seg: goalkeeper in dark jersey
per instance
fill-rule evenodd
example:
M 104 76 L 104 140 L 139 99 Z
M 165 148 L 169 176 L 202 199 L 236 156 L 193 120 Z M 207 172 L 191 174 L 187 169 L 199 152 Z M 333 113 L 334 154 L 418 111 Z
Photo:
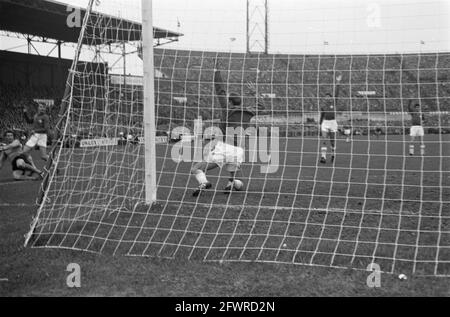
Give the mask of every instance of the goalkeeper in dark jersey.
M 411 99 L 408 105 L 408 111 L 411 117 L 412 125 L 410 131 L 411 142 L 410 144 L 409 153 L 412 157 L 415 153 L 415 147 L 416 139 L 419 138 L 421 144 L 420 147 L 421 155 L 425 155 L 426 147 L 424 143 L 424 138 L 425 132 L 423 126 L 423 122 L 425 121 L 425 117 L 422 111 L 420 103 L 413 103 Z
M 202 162 L 196 163 L 191 170 L 199 184 L 198 188 L 192 195 L 197 198 L 204 190 L 210 189 L 213 185 L 207 180 L 206 172 L 218 168 L 225 168 L 230 175 L 228 184 L 224 191 L 228 193 L 233 190 L 243 190 L 243 182 L 238 179 L 242 164 L 245 158 L 245 152 L 243 148 L 238 145 L 233 135 L 233 144 L 229 144 L 219 137 L 213 135 L 214 140 L 210 143 L 211 147 L 209 152 Z M 222 78 L 221 73 L 217 68 L 217 61 L 214 72 L 214 87 L 221 109 L 221 122 L 220 129 L 222 133 L 222 137 L 229 140 L 231 129 L 242 128 L 244 131 L 251 126 L 250 121 L 257 113 L 259 108 L 263 106 L 251 85 L 248 86 L 252 91 L 255 96 L 253 99 L 254 105 L 246 105 L 241 96 L 235 93 L 228 94 L 225 88 L 225 83 Z
M 331 147 L 332 153 L 331 161 L 333 163 L 335 159 L 336 147 L 336 136 L 338 129 L 338 124 L 336 118 L 336 108 L 338 100 L 340 87 L 340 83 L 342 79 L 341 75 L 336 77 L 337 84 L 334 95 L 333 97 L 329 92 L 320 102 L 320 128 L 322 133 L 323 141 L 321 151 L 321 158 L 320 163 L 325 164 L 327 163 L 327 154 L 328 150 L 327 145 L 327 140 L 329 139 Z

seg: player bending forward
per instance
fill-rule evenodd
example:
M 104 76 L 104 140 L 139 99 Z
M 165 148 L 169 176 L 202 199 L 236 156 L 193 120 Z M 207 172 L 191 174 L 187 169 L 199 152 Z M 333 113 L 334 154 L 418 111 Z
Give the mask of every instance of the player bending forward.
M 336 136 L 338 129 L 338 124 L 336 118 L 336 108 L 339 95 L 340 83 L 342 79 L 342 75 L 338 75 L 336 79 L 337 83 L 334 98 L 329 92 L 321 102 L 320 108 L 321 114 L 320 119 L 320 123 L 323 140 L 321 151 L 321 158 L 320 163 L 325 164 L 327 163 L 327 154 L 328 150 L 327 145 L 327 141 L 329 138 L 332 152 L 331 162 L 334 163 L 336 150 Z
M 205 190 L 210 189 L 213 185 L 207 180 L 206 172 L 218 168 L 225 168 L 230 175 L 228 184 L 225 189 L 225 193 L 230 193 L 233 189 L 242 190 L 244 184 L 238 178 L 241 171 L 241 166 L 245 158 L 244 148 L 239 147 L 235 138 L 234 145 L 227 144 L 218 137 L 211 142 L 211 149 L 203 162 L 197 163 L 192 167 L 191 171 L 200 185 L 192 196 L 197 197 Z M 242 127 L 244 131 L 250 126 L 250 121 L 256 114 L 257 108 L 244 107 L 242 99 L 239 95 L 233 93 L 228 96 L 224 86 L 220 71 L 215 70 L 214 82 L 216 94 L 218 98 L 222 111 L 220 128 L 224 138 L 227 134 L 227 128 L 237 128 Z M 258 106 L 262 105 L 257 102 Z
M 49 117 L 46 113 L 46 106 L 42 104 L 39 104 L 38 111 L 35 116 L 31 118 L 28 113 L 27 109 L 24 109 L 24 116 L 27 123 L 32 124 L 33 128 L 33 133 L 32 135 L 26 144 L 23 152 L 27 154 L 38 145 L 42 160 L 47 162 L 49 159 L 47 152 L 47 147 L 48 137 L 50 130 L 50 121 Z
M 420 147 L 421 155 L 425 155 L 426 147 L 424 143 L 424 136 L 425 134 L 423 126 L 423 122 L 425 121 L 425 117 L 421 110 L 421 105 L 418 103 L 413 104 L 411 99 L 408 106 L 408 111 L 412 118 L 412 126 L 410 132 L 411 141 L 410 146 L 409 153 L 412 157 L 415 153 L 415 146 L 416 138 L 419 138 L 421 144 Z
M 8 144 L 0 145 L 0 170 L 1 170 L 5 161 L 10 160 L 13 172 L 14 179 L 18 181 L 39 180 L 42 178 L 42 172 L 34 167 L 30 158 L 28 154 L 22 152 L 22 145 L 19 140 L 15 138 L 14 132 L 10 131 L 7 131 L 4 136 L 7 143 Z

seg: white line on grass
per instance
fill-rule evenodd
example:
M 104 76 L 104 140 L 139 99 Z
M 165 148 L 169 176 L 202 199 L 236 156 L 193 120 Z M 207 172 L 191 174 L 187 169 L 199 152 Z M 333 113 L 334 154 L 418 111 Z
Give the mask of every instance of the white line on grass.
M 34 207 L 37 205 L 31 204 L 1 204 L 0 202 L 0 207 Z
M 7 186 L 15 184 L 25 184 L 34 182 L 36 181 L 16 181 L 12 182 L 0 183 L 0 186 Z

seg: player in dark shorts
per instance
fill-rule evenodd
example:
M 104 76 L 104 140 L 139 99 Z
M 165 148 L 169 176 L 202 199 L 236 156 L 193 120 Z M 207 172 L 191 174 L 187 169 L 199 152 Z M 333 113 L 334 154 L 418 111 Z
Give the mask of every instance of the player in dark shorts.
M 25 175 L 30 171 L 27 166 L 31 166 L 32 165 L 27 155 L 23 154 L 19 154 L 11 161 L 11 165 L 12 167 L 13 173 L 17 171 L 22 173 L 22 175 Z
M 42 177 L 42 172 L 33 166 L 32 162 L 28 154 L 23 152 L 22 144 L 15 137 L 14 132 L 8 130 L 4 135 L 6 143 L 0 146 L 0 169 L 2 168 L 5 161 L 10 160 L 12 168 L 13 174 L 14 179 L 18 181 L 36 180 L 40 180 Z
M 377 136 L 377 140 L 383 133 L 383 128 L 381 124 L 381 123 L 378 122 L 375 127 L 375 135 Z

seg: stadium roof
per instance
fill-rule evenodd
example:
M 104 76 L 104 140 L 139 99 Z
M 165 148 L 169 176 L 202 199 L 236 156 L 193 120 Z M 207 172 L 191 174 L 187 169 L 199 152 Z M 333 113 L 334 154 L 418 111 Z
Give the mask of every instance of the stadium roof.
M 0 0 L 0 30 L 24 34 L 57 40 L 64 42 L 78 43 L 80 28 L 70 28 L 66 22 L 68 16 L 67 5 L 49 0 Z M 97 29 L 101 29 L 101 24 L 108 25 L 107 29 L 112 31 L 106 34 L 109 43 L 129 41 L 138 41 L 141 37 L 142 25 L 136 22 L 102 14 L 95 14 L 100 25 Z M 183 35 L 183 34 L 170 31 L 158 28 L 154 28 L 154 39 L 177 38 Z M 84 44 L 95 45 L 100 44 L 99 40 L 95 43 L 92 39 Z M 82 17 L 86 15 L 86 10 L 80 8 Z M 87 31 L 92 34 L 92 30 Z M 105 35 L 101 36 L 105 39 Z

